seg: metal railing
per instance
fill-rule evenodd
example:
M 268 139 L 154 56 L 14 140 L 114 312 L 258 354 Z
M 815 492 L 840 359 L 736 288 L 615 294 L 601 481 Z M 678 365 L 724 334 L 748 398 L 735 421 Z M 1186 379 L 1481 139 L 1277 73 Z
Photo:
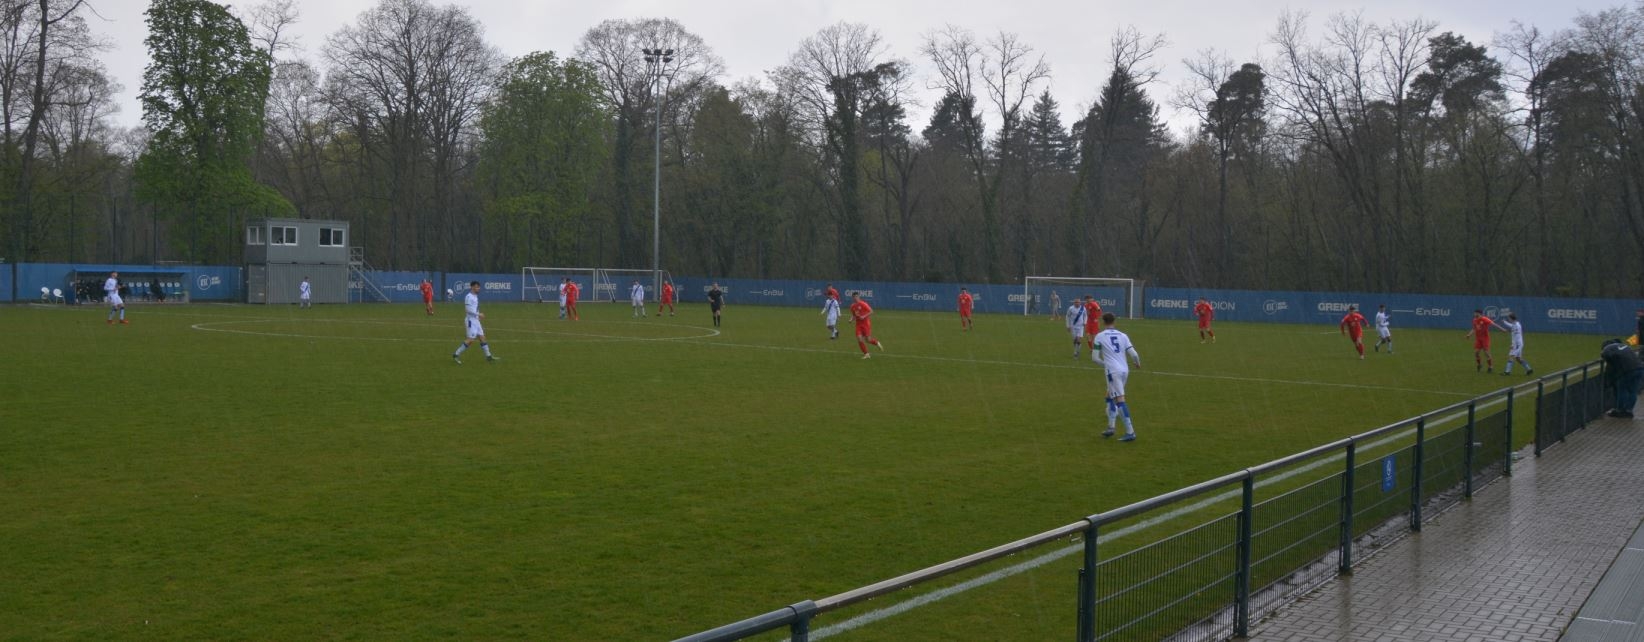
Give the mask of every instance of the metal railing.
M 1336 574 L 1351 573 L 1357 551 L 1421 529 L 1425 515 L 1471 497 L 1476 487 L 1512 473 L 1514 405 L 1533 390 L 1536 455 L 1601 415 L 1613 396 L 1604 384 L 1601 362 L 1590 362 L 1435 410 L 1283 458 L 1095 515 L 1022 539 L 836 595 L 804 601 L 683 638 L 678 642 L 705 642 L 739 640 L 785 628 L 793 642 L 809 640 L 817 617 L 911 588 L 928 588 L 944 578 L 1031 551 L 1043 555 L 1012 568 L 1038 568 L 1043 561 L 1081 553 L 1069 618 L 1051 618 L 1053 629 L 1073 623 L 1077 641 L 1145 639 L 1208 640 L 1247 636 L 1251 622 Z M 840 632 L 858 625 L 855 620 L 833 624 Z M 965 590 L 974 581 L 945 590 Z M 1053 546 L 1073 539 L 1074 547 Z

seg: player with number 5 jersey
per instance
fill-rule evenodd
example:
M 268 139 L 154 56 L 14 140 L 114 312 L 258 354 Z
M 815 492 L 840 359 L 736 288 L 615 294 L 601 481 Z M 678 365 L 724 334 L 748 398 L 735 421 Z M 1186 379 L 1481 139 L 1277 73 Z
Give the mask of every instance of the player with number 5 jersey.
M 1114 436 L 1117 417 L 1122 415 L 1126 428 L 1126 433 L 1119 441 L 1132 442 L 1136 437 L 1130 412 L 1126 399 L 1125 389 L 1132 360 L 1137 368 L 1141 367 L 1139 354 L 1126 334 L 1116 328 L 1117 319 L 1113 313 L 1105 313 L 1101 319 L 1106 328 L 1094 336 L 1092 359 L 1102 364 L 1106 372 L 1108 411 L 1108 429 L 1102 433 L 1103 438 Z

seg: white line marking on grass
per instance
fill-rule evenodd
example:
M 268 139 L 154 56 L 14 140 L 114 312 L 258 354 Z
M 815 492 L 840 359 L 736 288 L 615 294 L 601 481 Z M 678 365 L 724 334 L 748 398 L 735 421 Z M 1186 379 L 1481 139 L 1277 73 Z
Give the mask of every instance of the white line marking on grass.
M 810 635 L 811 639 L 821 639 L 858 628 L 914 609 L 1045 565 L 1082 551 L 1084 544 L 1073 544 L 957 584 L 814 630 Z M 1098 545 L 1203 509 L 1239 496 L 1243 490 L 1232 489 L 1164 513 L 1098 536 Z M 1307 464 L 1258 480 L 1255 486 L 1264 487 L 1344 459 L 1344 453 L 1319 458 Z M 1366 449 L 1373 450 L 1403 438 L 1415 428 L 1411 427 L 1365 445 Z M 1465 417 L 1466 411 L 1456 411 L 1431 423 L 1438 424 Z M 1480 409 L 1504 403 L 1503 397 L 1476 406 Z
M 390 342 L 447 342 L 457 339 L 447 338 L 349 336 L 287 333 L 223 328 L 219 326 L 292 321 L 291 319 L 263 319 L 205 322 L 190 325 L 191 329 L 202 331 L 272 337 Z M 496 332 L 589 337 L 601 341 L 676 341 L 716 337 L 720 334 L 719 330 L 695 326 L 669 326 L 704 330 L 706 334 L 676 337 L 631 337 L 588 333 L 514 329 L 510 328 L 492 328 Z M 375 320 L 323 319 L 309 319 L 301 322 L 321 323 L 396 325 L 432 328 L 436 327 L 445 328 L 446 324 L 419 323 Z M 538 343 L 551 341 L 540 339 L 510 339 L 514 343 Z M 635 322 L 612 322 L 639 325 L 649 325 Z
M 1178 377 L 1234 381 L 1243 382 L 1332 387 L 1352 389 L 1435 394 L 1462 397 L 1477 396 L 1472 393 L 1373 385 L 1265 378 L 1147 370 L 1137 370 L 1136 372 Z M 957 363 L 1078 370 L 1101 370 L 1096 366 L 1080 366 L 994 360 L 886 353 L 878 356 L 883 358 L 906 359 Z M 781 351 L 829 354 L 841 354 L 840 350 L 718 342 L 702 344 L 708 345 Z

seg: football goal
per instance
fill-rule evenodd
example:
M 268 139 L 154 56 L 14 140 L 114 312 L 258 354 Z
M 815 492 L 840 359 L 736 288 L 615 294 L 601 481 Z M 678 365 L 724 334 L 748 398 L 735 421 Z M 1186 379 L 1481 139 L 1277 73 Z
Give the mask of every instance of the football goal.
M 1024 291 L 1022 299 L 1024 315 L 1040 314 L 1054 316 L 1062 314 L 1071 303 L 1072 299 L 1090 295 L 1100 304 L 1104 312 L 1111 312 L 1120 317 L 1133 319 L 1142 317 L 1141 288 L 1134 278 L 1027 276 L 1024 281 Z
M 629 302 L 630 289 L 633 282 L 638 281 L 644 286 L 646 301 L 658 301 L 660 296 L 660 284 L 666 280 L 671 280 L 671 275 L 665 270 L 589 268 L 523 267 L 522 272 L 521 300 L 556 304 L 559 300 L 559 286 L 567 277 L 581 288 L 580 302 Z

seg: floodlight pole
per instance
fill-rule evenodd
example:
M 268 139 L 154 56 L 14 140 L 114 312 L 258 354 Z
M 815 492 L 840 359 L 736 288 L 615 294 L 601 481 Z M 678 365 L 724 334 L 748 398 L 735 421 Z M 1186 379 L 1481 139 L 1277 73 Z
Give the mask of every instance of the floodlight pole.
M 653 208 L 653 294 L 660 296 L 661 281 L 660 258 L 660 158 L 661 119 L 664 97 L 661 90 L 662 78 L 666 64 L 673 61 L 674 49 L 642 48 L 645 61 L 649 64 L 652 75 L 654 96 L 656 96 L 656 124 L 654 158 Z

